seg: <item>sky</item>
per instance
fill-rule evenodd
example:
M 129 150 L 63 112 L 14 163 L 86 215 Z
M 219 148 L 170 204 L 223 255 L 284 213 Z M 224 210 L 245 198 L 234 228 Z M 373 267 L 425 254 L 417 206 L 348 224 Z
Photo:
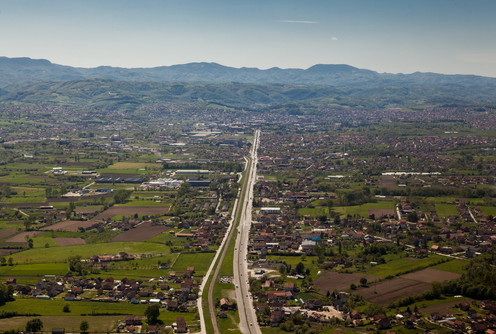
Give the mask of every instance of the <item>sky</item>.
M 472 74 L 496 77 L 496 0 L 0 0 L 0 56 L 47 59 L 54 63 L 79 67 L 113 66 L 122 67 L 150 67 L 197 62 L 214 62 L 231 67 L 286 68 L 307 68 L 316 64 L 348 64 L 356 67 L 391 73 L 431 72 L 453 74 Z

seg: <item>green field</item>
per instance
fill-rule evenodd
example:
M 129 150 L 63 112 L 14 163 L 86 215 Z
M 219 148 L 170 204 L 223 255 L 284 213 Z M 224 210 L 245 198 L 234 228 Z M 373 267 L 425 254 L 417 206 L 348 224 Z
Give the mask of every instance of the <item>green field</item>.
M 315 217 L 329 214 L 329 209 L 324 207 L 319 207 L 315 208 L 302 208 L 298 210 L 298 213 L 303 216 L 310 216 Z
M 355 215 L 359 215 L 362 217 L 369 217 L 368 209 L 388 209 L 395 210 L 395 203 L 392 201 L 380 201 L 375 203 L 366 203 L 361 205 L 353 206 L 340 206 L 332 208 L 337 212 L 344 216 L 349 215 L 353 216 Z
M 479 207 L 486 217 L 487 216 L 489 215 L 496 216 L 496 206 L 479 206 Z
M 61 299 L 46 300 L 26 299 L 19 298 L 14 301 L 6 304 L 0 307 L 0 312 L 17 312 L 21 314 L 31 313 L 32 314 L 40 314 L 46 316 L 64 316 L 68 316 L 72 317 L 79 316 L 76 322 L 78 328 L 81 321 L 86 319 L 90 324 L 90 329 L 97 330 L 97 322 L 93 323 L 95 327 L 91 327 L 93 316 L 80 316 L 82 314 L 103 313 L 119 313 L 124 315 L 118 316 L 113 316 L 110 318 L 105 317 L 99 326 L 111 323 L 108 319 L 124 319 L 126 315 L 143 315 L 147 305 L 136 305 L 125 302 L 113 303 L 104 303 L 85 301 L 68 302 Z M 179 316 L 184 317 L 188 324 L 194 323 L 195 313 L 171 312 L 161 309 L 160 315 L 159 319 L 163 321 L 165 325 L 170 325 Z M 1 327 L 4 328 L 18 328 L 15 324 L 20 324 L 24 326 L 28 318 L 21 317 L 19 321 L 5 321 L 5 319 L 0 320 L 0 324 L 13 327 Z M 71 313 L 64 313 L 62 309 L 68 303 Z M 62 322 L 60 320 L 54 323 L 59 327 Z M 66 329 L 70 328 L 70 322 Z
M 459 214 L 458 210 L 456 209 L 455 205 L 451 204 L 446 204 L 436 203 L 435 205 L 435 209 L 439 217 L 458 216 Z
M 170 203 L 164 203 L 160 201 L 158 202 L 154 200 L 131 200 L 123 204 L 115 205 L 118 206 L 169 206 L 172 204 Z
M 112 165 L 108 166 L 108 169 L 113 169 L 120 170 L 118 169 L 125 170 L 123 169 L 129 170 L 150 169 L 161 169 L 162 165 L 158 163 L 151 163 L 131 162 L 117 162 Z
M 429 266 L 439 261 L 444 259 L 444 257 L 437 255 L 429 255 L 431 256 L 422 259 L 408 258 L 400 258 L 388 261 L 384 264 L 377 265 L 367 270 L 366 274 L 383 277 L 392 276 L 396 275 L 396 274 L 414 270 L 418 268 L 419 269 L 426 266 Z
M 48 248 L 44 248 L 42 252 L 38 249 L 31 249 L 12 255 L 14 262 L 21 263 L 35 263 L 64 262 L 69 256 L 80 255 L 83 257 L 91 257 L 92 255 L 105 254 L 116 254 L 120 252 L 126 252 L 130 254 L 135 254 L 150 253 L 155 254 L 166 253 L 169 251 L 168 247 L 159 244 L 142 242 L 117 242 L 113 243 L 91 244 L 82 245 L 66 246 Z
M 455 273 L 462 274 L 465 272 L 466 267 L 468 263 L 468 261 L 458 260 L 452 260 L 432 267 L 430 268 L 435 269 L 442 270 Z
M 185 271 L 187 267 L 191 266 L 195 267 L 195 271 L 197 275 L 201 275 L 205 274 L 209 267 L 211 262 L 216 254 L 212 252 L 213 253 L 202 253 L 184 254 L 180 254 L 173 266 L 172 269 L 176 271 Z

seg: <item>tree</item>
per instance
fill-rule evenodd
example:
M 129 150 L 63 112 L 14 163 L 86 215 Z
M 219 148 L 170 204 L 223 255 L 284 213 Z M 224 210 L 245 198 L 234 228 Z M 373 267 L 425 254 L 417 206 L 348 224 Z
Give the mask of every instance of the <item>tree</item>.
M 14 300 L 13 295 L 14 291 L 14 287 L 11 285 L 1 284 L 0 282 L 0 305 L 2 305 L 9 301 L 13 301 Z
M 360 279 L 360 283 L 362 286 L 366 286 L 367 282 L 367 279 L 366 278 L 362 278 Z
M 417 214 L 418 213 L 412 212 L 408 214 L 406 218 L 407 218 L 407 220 L 411 222 L 416 222 L 414 223 L 418 222 L 419 218 Z
M 81 333 L 87 333 L 88 329 L 89 329 L 89 325 L 87 321 L 82 321 L 80 325 L 80 329 Z
M 31 239 L 28 239 L 28 248 L 31 249 L 34 247 L 34 243 L 33 239 L 29 238 Z
M 65 304 L 63 308 L 63 312 L 68 313 L 70 312 L 70 308 L 69 304 Z
M 13 258 L 11 257 L 9 257 L 8 261 L 8 265 L 11 266 L 13 266 Z
M 43 326 L 43 322 L 38 318 L 34 318 L 36 319 L 29 320 L 26 324 L 26 332 L 39 332 L 42 330 Z
M 157 323 L 159 315 L 160 315 L 160 307 L 158 304 L 154 304 L 148 306 L 145 311 L 145 315 L 149 324 L 153 324 Z
M 304 263 L 300 262 L 297 264 L 295 269 L 297 274 L 303 274 L 305 269 Z
M 73 272 L 75 272 L 81 276 L 85 274 L 89 271 L 90 264 L 82 262 L 82 257 L 78 255 L 74 255 L 76 256 L 71 256 L 67 259 L 69 266 L 69 270 Z
M 114 198 L 114 202 L 117 204 L 120 204 L 125 203 L 126 199 L 131 195 L 132 191 L 122 189 L 118 189 L 120 190 L 115 191 L 113 198 Z

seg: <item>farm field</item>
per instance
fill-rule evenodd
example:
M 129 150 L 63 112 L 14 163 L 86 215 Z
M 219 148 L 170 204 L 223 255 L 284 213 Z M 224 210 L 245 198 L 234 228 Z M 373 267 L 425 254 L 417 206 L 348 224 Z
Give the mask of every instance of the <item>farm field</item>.
M 63 231 L 73 232 L 77 232 L 81 229 L 79 228 L 88 229 L 97 224 L 99 222 L 93 221 L 79 221 L 67 220 L 42 228 L 41 230 Z
M 433 265 L 445 259 L 444 257 L 437 255 L 431 255 L 428 257 L 420 259 L 408 257 L 403 258 L 399 258 L 388 261 L 386 263 L 377 265 L 369 268 L 366 273 L 370 275 L 384 277 L 393 276 L 399 273 L 410 271 L 427 266 Z
M 159 206 L 153 205 L 155 206 L 114 206 L 96 216 L 94 219 L 95 220 L 99 221 L 108 219 L 118 215 L 127 216 L 132 216 L 136 214 L 141 215 L 155 216 L 156 215 L 164 215 L 169 211 L 170 207 L 168 206 Z
M 411 296 L 419 294 L 431 288 L 431 284 L 419 281 L 399 277 L 379 283 L 367 288 L 363 288 L 355 292 L 358 295 L 362 297 L 369 302 L 385 306 L 406 296 Z
M 33 231 L 29 232 L 22 232 L 13 237 L 10 238 L 5 241 L 8 242 L 13 243 L 26 242 L 26 239 L 29 238 L 35 237 L 43 233 L 42 231 Z
M 453 308 L 458 304 L 464 302 L 472 303 L 473 299 L 467 298 L 460 298 L 451 297 L 440 300 L 432 301 L 428 301 L 422 302 L 420 310 L 422 312 L 429 314 L 436 312 L 443 314 L 452 314 L 456 311 Z
M 157 163 L 151 163 L 131 162 L 117 162 L 107 167 L 109 169 L 126 170 L 128 169 L 133 170 L 146 169 L 144 168 L 157 169 L 162 168 L 162 165 Z
M 361 205 L 351 206 L 339 206 L 332 208 L 343 216 L 349 215 L 353 216 L 354 215 L 359 215 L 362 217 L 369 217 L 369 210 L 395 210 L 395 205 L 393 201 L 379 201 L 375 203 L 366 203 Z
M 415 272 L 407 274 L 401 276 L 402 278 L 414 280 L 429 283 L 435 282 L 435 281 L 439 282 L 456 279 L 460 277 L 460 274 L 445 271 L 431 268 L 426 269 Z
M 195 271 L 197 275 L 202 275 L 206 273 L 215 254 L 216 253 L 200 253 L 190 254 L 184 253 L 179 255 L 172 268 L 173 270 L 178 271 L 185 271 L 187 267 L 191 266 L 195 267 Z
M 41 277 L 45 275 L 63 275 L 67 273 L 69 269 L 67 263 L 51 263 L 29 264 L 20 264 L 12 266 L 0 266 L 0 275 L 5 277 L 22 276 L 36 276 Z
M 468 264 L 468 261 L 460 260 L 452 260 L 447 262 L 433 266 L 431 269 L 436 269 L 440 270 L 459 274 L 463 274 L 465 271 Z
M 6 229 L 4 230 L 0 230 L 0 239 L 3 239 L 8 237 L 16 233 L 18 231 L 15 229 Z
M 54 238 L 53 240 L 60 246 L 66 246 L 79 245 L 86 244 L 85 240 L 81 238 Z
M 16 301 L 10 302 L 3 306 L 0 306 L 0 311 L 11 312 L 17 312 L 21 314 L 29 313 L 34 314 L 42 314 L 46 317 L 59 317 L 58 319 L 54 318 L 54 320 L 64 320 L 66 316 L 68 321 L 72 321 L 77 325 L 76 329 L 78 329 L 79 325 L 82 320 L 87 320 L 91 323 L 90 319 L 95 316 L 91 314 L 106 313 L 117 313 L 121 316 L 102 317 L 100 322 L 95 322 L 93 330 L 97 330 L 97 326 L 102 326 L 108 330 L 109 318 L 113 326 L 113 320 L 123 320 L 126 315 L 134 315 L 143 316 L 145 310 L 148 305 L 135 305 L 128 303 L 105 303 L 78 301 L 80 302 L 68 302 L 61 299 L 45 300 L 23 299 L 17 299 Z M 169 325 L 173 322 L 177 316 L 182 316 L 190 324 L 194 323 L 194 313 L 176 312 L 172 312 L 161 309 L 160 315 L 159 319 Z M 4 321 L 9 319 L 1 319 L 0 324 L 10 325 L 17 329 L 16 324 L 23 326 L 30 317 L 19 317 L 12 321 Z M 62 310 L 65 304 L 69 305 L 71 311 L 69 315 Z M 81 316 L 81 314 L 86 314 L 89 316 Z M 58 322 L 58 327 L 60 327 L 60 322 Z
M 123 319 L 123 316 L 90 316 L 68 315 L 61 316 L 55 315 L 51 315 L 49 316 L 23 317 L 16 317 L 4 319 L 0 319 L 0 328 L 5 329 L 24 329 L 27 321 L 37 318 L 43 322 L 44 328 L 48 329 L 55 328 L 60 328 L 62 323 L 67 333 L 75 333 L 79 332 L 79 327 L 82 321 L 88 321 L 90 331 L 96 331 L 107 332 L 115 328 L 117 322 Z
M 370 282 L 371 282 L 379 278 L 376 276 L 364 275 L 356 274 L 340 273 L 328 271 L 321 274 L 319 278 L 314 281 L 314 285 L 319 289 L 321 294 L 325 294 L 327 291 L 332 291 L 336 290 L 338 291 L 345 290 L 349 289 L 351 284 L 360 285 L 360 278 L 366 278 Z
M 117 242 L 138 241 L 145 241 L 165 231 L 168 227 L 161 225 L 154 225 L 150 222 L 145 222 L 130 230 L 124 232 L 118 235 L 112 239 L 112 242 Z
M 440 217 L 456 216 L 458 215 L 458 211 L 455 206 L 456 205 L 450 204 L 435 203 L 435 209 L 437 213 Z
M 129 254 L 141 254 L 145 253 L 156 254 L 166 253 L 170 250 L 167 246 L 153 243 L 139 242 L 116 242 L 112 243 L 92 244 L 54 247 L 44 249 L 42 253 L 37 249 L 31 249 L 11 255 L 16 263 L 40 263 L 61 262 L 65 262 L 68 257 L 76 255 L 80 255 L 83 257 L 89 257 L 93 255 L 113 254 L 117 254 L 120 252 L 125 252 Z
M 496 216 L 496 206 L 479 206 L 479 207 L 484 214 L 484 215 L 489 216 L 489 215 Z
M 420 271 L 411 273 L 375 284 L 368 288 L 362 288 L 355 293 L 359 295 L 370 302 L 385 306 L 392 302 L 405 297 L 417 295 L 430 289 L 431 287 L 431 283 L 435 281 L 441 282 L 446 280 L 459 278 L 460 274 L 452 273 L 434 269 L 425 269 Z

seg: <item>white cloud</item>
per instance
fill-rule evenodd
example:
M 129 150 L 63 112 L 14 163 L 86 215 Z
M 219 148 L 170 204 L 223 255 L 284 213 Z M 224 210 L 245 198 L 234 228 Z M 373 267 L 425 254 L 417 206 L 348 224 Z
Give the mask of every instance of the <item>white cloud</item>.
M 338 38 L 334 36 L 332 36 L 331 39 L 333 41 L 338 41 Z
M 316 24 L 319 22 L 315 21 L 298 20 L 280 20 L 279 22 L 285 23 L 289 23 L 304 24 Z

